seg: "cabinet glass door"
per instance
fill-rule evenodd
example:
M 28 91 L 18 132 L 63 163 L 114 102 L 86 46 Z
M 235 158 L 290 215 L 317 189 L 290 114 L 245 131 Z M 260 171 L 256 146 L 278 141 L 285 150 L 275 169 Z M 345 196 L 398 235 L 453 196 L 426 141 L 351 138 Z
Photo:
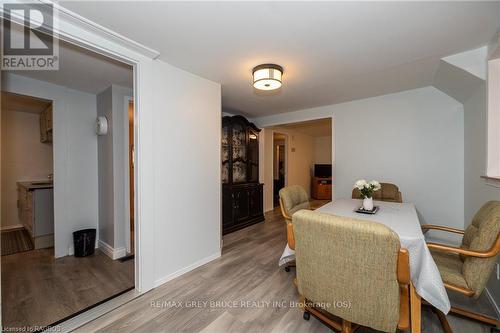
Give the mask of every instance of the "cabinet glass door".
M 249 131 L 248 148 L 248 167 L 249 165 L 248 172 L 248 182 L 259 182 L 259 178 L 258 172 L 259 154 L 258 133 L 251 130 Z
M 246 144 L 246 132 L 244 126 L 239 124 L 234 124 L 232 130 L 232 170 L 233 182 L 245 182 L 247 178 L 247 167 Z
M 221 158 L 222 164 L 222 171 L 221 169 L 222 177 L 222 181 L 223 183 L 227 183 L 229 179 L 229 131 L 227 126 L 226 126 L 222 128 L 222 138 L 221 142 L 222 150 L 222 154 Z

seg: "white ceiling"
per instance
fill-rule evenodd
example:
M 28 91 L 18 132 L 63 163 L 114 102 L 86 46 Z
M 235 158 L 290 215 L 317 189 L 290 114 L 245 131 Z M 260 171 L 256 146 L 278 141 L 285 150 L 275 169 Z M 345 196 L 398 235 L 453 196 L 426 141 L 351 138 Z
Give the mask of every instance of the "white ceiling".
M 197 2 L 98 2 L 63 2 L 64 6 L 102 25 L 161 52 L 160 58 L 176 66 L 222 84 L 224 107 L 241 112 L 253 117 L 342 102 L 420 87 L 432 84 L 440 58 L 488 44 L 500 25 L 500 2 L 308 2 Z M 251 84 L 251 70 L 256 65 L 270 62 L 284 66 L 283 87 L 278 93 L 266 94 L 255 92 Z
M 130 88 L 133 88 L 133 71 L 131 66 L 74 45 L 63 41 L 59 41 L 59 70 L 51 71 L 7 71 L 15 74 L 32 78 L 44 81 L 74 89 L 87 92 L 94 94 L 101 92 L 112 84 L 118 85 Z

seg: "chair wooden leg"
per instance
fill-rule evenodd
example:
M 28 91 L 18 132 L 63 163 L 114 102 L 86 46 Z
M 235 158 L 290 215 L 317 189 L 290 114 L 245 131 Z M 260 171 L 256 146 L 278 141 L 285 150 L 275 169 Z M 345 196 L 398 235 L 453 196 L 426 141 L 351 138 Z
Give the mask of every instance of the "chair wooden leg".
M 352 324 L 352 323 L 343 319 L 342 322 L 338 322 L 333 318 L 319 309 L 313 306 L 310 306 L 306 298 L 299 294 L 299 305 L 304 311 L 303 315 L 303 319 L 309 320 L 311 314 L 320 320 L 325 324 L 331 328 L 335 330 L 339 331 L 343 333 L 355 333 L 361 326 L 356 324 Z
M 341 326 L 341 324 L 336 322 L 330 318 L 314 307 L 310 306 L 308 306 L 307 299 L 305 299 L 301 294 L 299 297 L 299 304 L 303 307 L 304 313 L 312 314 L 313 315 L 328 325 L 339 331 L 343 332 L 343 322 Z M 304 315 L 304 319 L 309 320 L 310 315 Z M 352 330 L 348 332 L 352 333 Z
M 352 329 L 351 324 L 349 321 L 343 320 L 342 321 L 342 333 L 352 333 Z
M 440 322 L 444 332 L 447 333 L 453 333 L 453 332 L 445 315 L 439 310 L 433 307 L 432 306 L 432 311 L 436 314 Z
M 455 307 L 451 307 L 450 312 L 452 314 L 456 314 L 467 318 L 487 324 L 493 326 L 500 326 L 500 321 L 496 319 L 471 311 Z
M 420 333 L 421 331 L 421 297 L 417 294 L 414 286 L 413 283 L 410 283 L 410 310 L 411 332 L 414 333 Z

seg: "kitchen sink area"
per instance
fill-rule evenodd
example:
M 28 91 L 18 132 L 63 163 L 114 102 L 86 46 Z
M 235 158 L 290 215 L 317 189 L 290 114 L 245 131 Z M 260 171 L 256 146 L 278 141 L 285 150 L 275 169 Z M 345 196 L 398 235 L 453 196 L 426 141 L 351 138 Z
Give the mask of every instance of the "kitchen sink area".
M 53 185 L 53 181 L 49 181 L 51 180 L 47 181 L 35 181 L 28 183 L 35 186 L 38 185 Z
M 18 216 L 21 223 L 28 232 L 30 236 L 35 249 L 54 247 L 54 207 L 53 184 L 53 180 L 37 180 L 35 181 L 27 181 L 17 182 L 18 194 Z

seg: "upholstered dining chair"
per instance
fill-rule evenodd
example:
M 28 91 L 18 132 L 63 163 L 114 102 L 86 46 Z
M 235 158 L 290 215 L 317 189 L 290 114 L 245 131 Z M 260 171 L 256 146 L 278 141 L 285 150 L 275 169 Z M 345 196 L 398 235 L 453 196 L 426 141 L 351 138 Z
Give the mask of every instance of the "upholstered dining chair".
M 381 189 L 373 193 L 373 199 L 376 200 L 390 202 L 402 203 L 402 195 L 399 189 L 396 185 L 389 183 L 381 183 Z M 352 190 L 352 198 L 355 199 L 363 199 L 363 198 L 359 190 L 356 188 Z
M 292 222 L 292 215 L 296 212 L 302 209 L 311 209 L 307 193 L 304 188 L 298 185 L 292 185 L 283 188 L 279 191 L 280 203 L 281 212 L 285 220 L 286 224 L 287 240 L 288 246 L 292 249 L 294 249 L 295 245 Z M 285 267 L 286 272 L 290 271 L 290 267 L 294 267 L 296 262 L 289 262 Z
M 494 268 L 496 258 L 500 251 L 500 201 L 490 201 L 483 205 L 475 215 L 470 225 L 465 231 L 458 229 L 433 225 L 422 225 L 422 231 L 435 230 L 459 234 L 463 235 L 461 246 L 455 247 L 431 242 L 427 244 L 439 270 L 446 289 L 477 299 L 481 295 Z M 500 322 L 496 319 L 456 307 L 452 307 L 450 313 L 459 315 L 494 326 L 500 326 Z M 436 312 L 445 332 L 451 332 L 450 326 L 442 313 Z
M 367 221 L 304 210 L 292 215 L 295 238 L 297 277 L 296 282 L 304 309 L 303 319 L 309 320 L 311 314 L 334 328 L 343 332 L 351 332 L 361 325 L 385 332 L 394 332 L 398 329 L 404 330 L 410 328 L 410 276 L 408 251 L 401 248 L 398 235 L 386 226 L 375 222 Z M 335 320 L 331 315 L 341 318 L 341 323 Z

